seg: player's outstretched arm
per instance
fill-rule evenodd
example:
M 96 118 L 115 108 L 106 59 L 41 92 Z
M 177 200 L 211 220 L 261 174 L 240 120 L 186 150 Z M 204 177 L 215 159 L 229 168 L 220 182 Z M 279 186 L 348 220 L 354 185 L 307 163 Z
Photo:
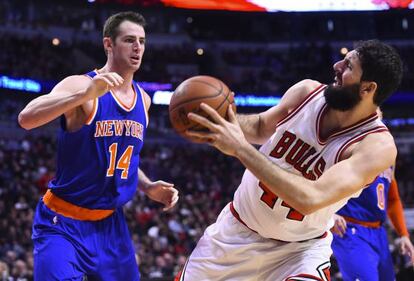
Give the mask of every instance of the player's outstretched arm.
M 237 114 L 237 120 L 247 140 L 253 144 L 264 144 L 274 132 L 277 124 L 280 121 L 286 116 L 304 100 L 307 95 L 317 88 L 320 84 L 319 82 L 307 79 L 299 82 L 294 85 L 286 91 L 278 105 L 272 107 L 266 111 L 258 114 Z
M 154 182 L 149 179 L 141 169 L 138 169 L 139 185 L 138 187 L 152 200 L 160 203 L 164 205 L 163 211 L 166 211 L 174 207 L 178 201 L 179 197 L 178 194 L 178 190 L 174 188 L 174 184 L 159 180 Z
M 110 89 L 123 83 L 123 78 L 115 73 L 105 73 L 103 74 L 98 74 L 92 79 L 84 75 L 76 75 L 67 77 L 55 86 L 49 94 L 43 95 L 31 101 L 20 113 L 18 117 L 18 121 L 21 127 L 28 130 L 41 126 L 55 119 L 63 114 L 70 115 L 74 113 L 75 108 L 88 102 L 105 93 Z

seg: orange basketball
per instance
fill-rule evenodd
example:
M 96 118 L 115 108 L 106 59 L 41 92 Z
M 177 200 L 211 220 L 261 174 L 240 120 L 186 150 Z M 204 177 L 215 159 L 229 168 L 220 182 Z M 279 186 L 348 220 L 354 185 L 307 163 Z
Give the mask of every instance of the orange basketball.
M 230 104 L 236 113 L 236 108 L 233 94 L 229 88 L 219 79 L 209 76 L 194 76 L 184 81 L 177 87 L 172 96 L 169 106 L 169 116 L 173 128 L 182 136 L 193 141 L 197 141 L 195 139 L 191 139 L 183 133 L 187 130 L 202 130 L 205 128 L 187 118 L 188 112 L 193 112 L 203 116 L 208 116 L 200 107 L 200 103 L 206 103 L 217 111 L 222 117 L 227 118 L 227 109 Z

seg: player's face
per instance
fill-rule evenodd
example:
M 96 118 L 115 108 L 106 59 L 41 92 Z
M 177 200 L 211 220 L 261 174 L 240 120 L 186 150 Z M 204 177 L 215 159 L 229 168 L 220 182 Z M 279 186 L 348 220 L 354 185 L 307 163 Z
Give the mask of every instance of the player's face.
M 139 69 L 145 49 L 145 31 L 143 27 L 135 23 L 128 21 L 123 21 L 118 28 L 118 35 L 113 46 L 113 55 L 114 63 L 124 68 L 129 68 L 135 71 Z
M 361 100 L 360 89 L 361 83 L 362 69 L 356 51 L 352 51 L 348 53 L 344 59 L 334 64 L 335 78 L 335 82 L 327 87 L 324 94 L 327 103 L 331 108 L 342 111 L 346 111 L 354 108 Z

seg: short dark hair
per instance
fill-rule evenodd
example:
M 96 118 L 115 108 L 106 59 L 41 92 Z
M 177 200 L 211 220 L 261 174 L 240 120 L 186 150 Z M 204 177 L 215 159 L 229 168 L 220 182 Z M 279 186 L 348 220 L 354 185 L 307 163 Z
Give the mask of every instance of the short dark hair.
M 127 21 L 129 21 L 137 24 L 143 27 L 145 27 L 146 23 L 146 21 L 144 17 L 140 14 L 136 12 L 128 11 L 124 12 L 120 12 L 109 17 L 106 21 L 103 28 L 103 37 L 110 37 L 115 43 L 115 40 L 118 35 L 119 31 L 118 29 L 122 22 Z
M 400 56 L 394 48 L 377 40 L 368 40 L 364 41 L 358 42 L 355 49 L 358 55 L 361 64 L 362 72 L 361 81 L 372 81 L 377 83 L 377 89 L 374 98 L 374 103 L 379 106 L 394 92 L 397 90 L 401 82 L 403 70 L 403 65 Z

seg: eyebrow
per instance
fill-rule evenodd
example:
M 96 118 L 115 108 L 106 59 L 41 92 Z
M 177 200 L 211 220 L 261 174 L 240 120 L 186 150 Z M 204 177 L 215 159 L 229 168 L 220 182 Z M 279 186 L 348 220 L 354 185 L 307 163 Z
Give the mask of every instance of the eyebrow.
M 125 39 L 132 38 L 134 39 L 137 38 L 137 36 L 133 35 L 125 35 L 121 37 Z M 145 39 L 145 36 L 140 36 L 142 37 L 138 37 L 140 39 Z
M 349 57 L 345 57 L 344 59 L 352 68 L 354 65 L 353 60 L 356 58 L 353 56 L 347 56 Z

